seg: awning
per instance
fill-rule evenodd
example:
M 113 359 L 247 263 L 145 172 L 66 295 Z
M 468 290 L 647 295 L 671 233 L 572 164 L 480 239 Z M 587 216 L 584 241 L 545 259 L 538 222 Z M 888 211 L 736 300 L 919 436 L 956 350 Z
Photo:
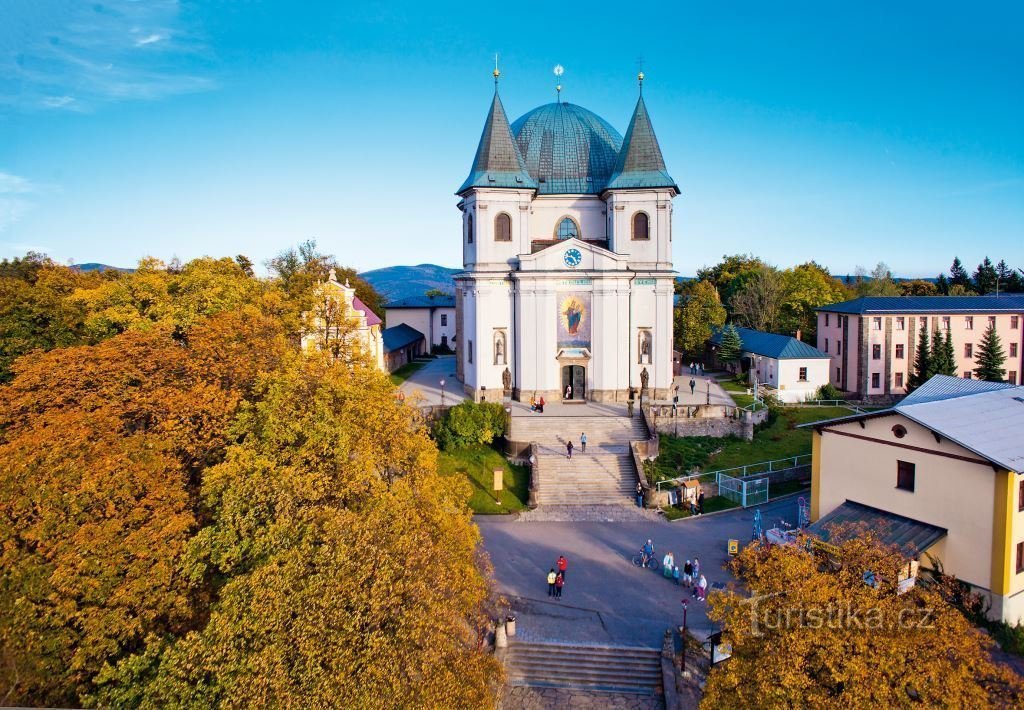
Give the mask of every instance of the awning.
M 884 544 L 895 545 L 906 558 L 917 558 L 948 533 L 946 529 L 873 507 L 847 500 L 847 501 L 808 527 L 808 532 L 818 537 L 825 542 L 830 542 L 833 525 L 848 527 L 854 533 L 871 531 Z M 839 542 L 838 538 L 832 542 Z

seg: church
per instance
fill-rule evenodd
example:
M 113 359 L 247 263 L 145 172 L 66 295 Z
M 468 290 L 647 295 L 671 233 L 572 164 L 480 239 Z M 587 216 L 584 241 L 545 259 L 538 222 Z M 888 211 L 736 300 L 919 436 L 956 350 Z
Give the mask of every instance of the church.
M 643 74 L 639 75 L 641 91 L 624 138 L 609 122 L 583 107 L 560 100 L 535 108 L 510 124 L 499 95 L 495 69 L 495 91 L 469 175 L 457 192 L 462 219 L 463 271 L 455 276 L 457 373 L 467 395 L 477 401 L 500 401 L 506 393 L 518 400 L 621 402 L 641 393 L 657 399 L 668 399 L 672 381 L 673 319 L 672 202 L 680 191 L 667 170 L 642 94 Z

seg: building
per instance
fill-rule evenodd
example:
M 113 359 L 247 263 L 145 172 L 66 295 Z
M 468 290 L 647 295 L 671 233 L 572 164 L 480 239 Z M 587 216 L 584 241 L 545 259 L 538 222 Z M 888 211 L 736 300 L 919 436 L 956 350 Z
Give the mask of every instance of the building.
M 822 351 L 791 336 L 777 334 L 736 327 L 743 345 L 740 366 L 744 372 L 748 372 L 751 384 L 763 385 L 772 389 L 781 402 L 800 402 L 816 398 L 818 389 L 829 381 L 829 355 Z M 722 330 L 717 330 L 709 340 L 712 355 L 721 342 Z
M 586 108 L 560 100 L 531 110 L 510 125 L 498 93 L 496 80 L 495 92 L 469 175 L 459 189 L 464 270 L 456 275 L 457 373 L 467 394 L 475 399 L 500 399 L 507 383 L 514 399 L 542 396 L 549 400 L 623 401 L 646 385 L 650 396 L 667 397 L 671 386 L 673 325 L 672 200 L 680 192 L 666 168 L 642 94 L 637 102 L 624 139 L 612 125 Z
M 454 349 L 456 330 L 455 297 L 450 295 L 425 295 L 407 298 L 392 302 L 387 305 L 385 319 L 388 329 L 401 324 L 406 324 L 422 333 L 429 348 Z
M 413 361 L 426 353 L 426 341 L 423 333 L 403 323 L 382 330 L 383 347 L 385 366 L 388 372 L 392 372 Z
M 302 336 L 301 346 L 304 351 L 317 350 L 333 353 L 336 358 L 354 349 L 367 355 L 378 368 L 385 370 L 384 352 L 381 319 L 356 296 L 354 288 L 338 282 L 336 272 L 332 267 L 328 280 L 317 284 L 314 310 L 306 314 L 307 330 Z
M 862 397 L 900 396 L 906 394 L 909 376 L 912 371 L 920 329 L 928 328 L 930 334 L 950 332 L 957 359 L 957 370 L 961 377 L 971 378 L 976 365 L 974 359 L 980 342 L 989 324 L 993 322 L 1006 354 L 1007 381 L 1013 384 L 1021 383 L 1024 359 L 1024 294 L 998 296 L 863 297 L 817 309 L 817 347 L 831 356 L 830 382 L 841 390 Z
M 923 567 L 931 566 L 929 556 L 941 562 L 944 571 L 957 577 L 991 600 L 991 618 L 1013 624 L 1024 620 L 1024 435 L 1024 387 L 936 375 L 893 408 L 805 425 L 814 428 L 811 507 L 812 530 L 826 520 L 859 522 L 886 540 L 903 548 L 908 557 L 917 558 Z

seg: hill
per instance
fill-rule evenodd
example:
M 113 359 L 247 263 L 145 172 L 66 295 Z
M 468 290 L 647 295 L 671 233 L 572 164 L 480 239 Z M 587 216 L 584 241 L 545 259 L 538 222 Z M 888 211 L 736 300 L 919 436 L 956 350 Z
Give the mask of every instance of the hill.
M 414 296 L 420 296 L 432 289 L 437 289 L 449 294 L 454 294 L 454 285 L 452 276 L 461 270 L 430 264 L 421 264 L 413 266 L 393 266 L 363 272 L 359 275 L 369 283 L 388 301 L 392 301 Z
M 101 272 L 112 271 L 116 271 L 126 273 L 130 273 L 134 272 L 134 269 L 114 266 L 98 263 L 92 263 L 76 264 L 72 265 L 73 268 L 83 272 L 88 272 L 97 271 Z

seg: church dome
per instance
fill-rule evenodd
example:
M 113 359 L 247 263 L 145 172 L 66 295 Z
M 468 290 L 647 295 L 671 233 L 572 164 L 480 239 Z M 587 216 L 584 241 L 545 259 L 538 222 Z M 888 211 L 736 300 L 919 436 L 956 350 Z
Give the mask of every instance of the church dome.
M 518 119 L 510 126 L 530 177 L 536 182 L 539 194 L 598 194 L 605 188 L 615 168 L 622 141 L 621 135 L 606 121 L 587 109 L 568 103 L 551 103 L 534 109 Z

